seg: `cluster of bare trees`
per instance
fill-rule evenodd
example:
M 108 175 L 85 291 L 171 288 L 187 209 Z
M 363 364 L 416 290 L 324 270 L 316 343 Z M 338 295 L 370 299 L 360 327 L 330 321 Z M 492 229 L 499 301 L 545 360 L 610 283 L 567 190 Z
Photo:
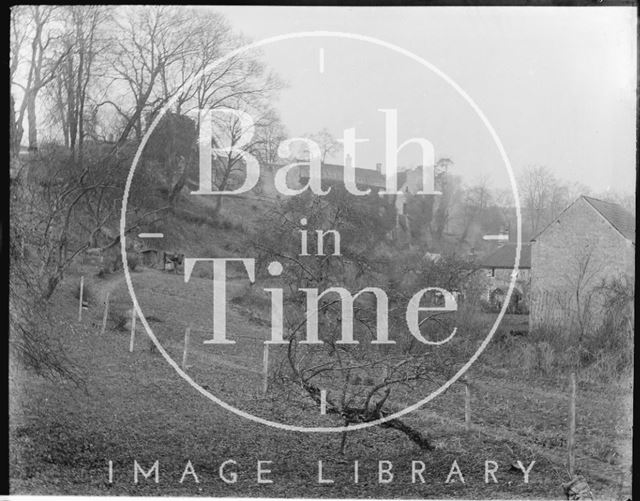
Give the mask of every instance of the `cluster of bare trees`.
M 38 128 L 44 129 L 51 139 L 60 140 L 68 147 L 81 153 L 83 140 L 89 139 L 106 139 L 111 137 L 119 144 L 133 137 L 140 140 L 148 125 L 147 117 L 153 117 L 170 99 L 175 98 L 174 109 L 177 114 L 186 114 L 195 109 L 223 107 L 267 109 L 270 93 L 277 88 L 277 82 L 260 63 L 255 54 L 241 54 L 230 58 L 208 71 L 202 71 L 217 60 L 243 44 L 243 40 L 235 34 L 223 17 L 212 12 L 166 7 L 41 6 L 23 6 L 12 9 L 11 75 L 13 106 L 12 114 L 13 146 L 21 145 L 26 111 L 29 147 L 35 149 L 38 145 Z
M 427 225 L 430 229 L 432 241 L 437 245 L 443 243 L 446 236 L 458 245 L 464 242 L 475 248 L 480 245 L 482 235 L 509 229 L 514 237 L 516 219 L 515 202 L 512 190 L 492 187 L 489 178 L 481 178 L 466 183 L 449 168 L 455 164 L 450 160 L 445 158 L 439 160 L 436 165 L 436 186 L 442 193 L 431 205 L 428 210 L 418 214 L 414 212 L 414 217 L 422 217 L 422 223 Z M 523 169 L 517 180 L 520 200 L 522 220 L 522 241 L 527 241 L 541 231 L 579 196 L 585 194 L 620 204 L 632 213 L 635 213 L 635 195 L 626 196 L 611 192 L 603 193 L 594 193 L 584 185 L 568 182 L 558 177 L 547 167 L 535 166 Z
M 631 213 L 635 215 L 635 194 L 628 195 L 612 192 L 594 193 L 587 187 L 577 182 L 569 182 L 556 176 L 550 168 L 542 166 L 532 166 L 523 170 L 518 181 L 523 218 L 523 229 L 530 237 L 534 237 L 542 230 L 580 195 L 590 195 L 601 199 L 619 204 Z
M 497 231 L 508 223 L 510 214 L 505 213 L 505 209 L 512 208 L 513 204 L 502 207 L 498 191 L 491 188 L 488 179 L 482 178 L 471 183 L 464 183 L 460 176 L 456 175 L 454 162 L 448 158 L 441 158 L 435 164 L 435 187 L 442 195 L 428 197 L 417 195 L 409 198 L 407 211 L 414 241 L 419 241 L 428 248 L 440 251 L 465 251 L 469 249 L 460 249 L 460 244 L 465 244 L 470 247 L 476 246 L 483 234 Z
M 12 299 L 17 306 L 19 293 L 27 305 L 50 299 L 75 256 L 90 247 L 115 248 L 120 238 L 116 230 L 125 180 L 135 152 L 154 119 L 164 112 L 139 164 L 129 196 L 126 233 L 153 223 L 171 210 L 197 164 L 197 134 L 200 109 L 231 109 L 251 115 L 255 123 L 251 142 L 243 147 L 262 159 L 271 159 L 285 131 L 270 104 L 281 83 L 262 63 L 258 52 L 232 52 L 246 43 L 219 14 L 206 10 L 161 6 L 49 6 L 27 5 L 14 7 L 11 12 L 10 80 L 11 84 L 10 115 L 12 189 L 11 193 L 12 237 L 18 248 L 14 255 Z M 244 124 L 231 113 L 214 113 L 212 147 L 231 146 L 242 136 Z M 242 158 L 232 151 L 226 158 L 217 158 L 215 183 L 220 190 L 241 176 Z M 19 334 L 14 338 L 18 346 L 35 345 L 21 343 Z M 23 327 L 22 332 L 33 330 L 32 325 Z M 22 146 L 28 146 L 27 154 L 20 151 Z
M 47 215 L 61 214 L 48 228 L 68 245 L 73 239 L 65 230 L 73 225 L 76 239 L 85 240 L 72 253 L 82 246 L 111 245 L 117 242 L 106 235 L 105 229 L 117 212 L 126 173 L 124 168 L 155 117 L 171 102 L 171 107 L 158 128 L 159 139 L 150 143 L 145 159 L 161 184 L 166 182 L 164 204 L 170 209 L 197 161 L 197 110 L 225 108 L 243 112 L 255 118 L 255 132 L 251 143 L 244 148 L 265 159 L 274 157 L 274 146 L 284 134 L 284 129 L 269 102 L 281 83 L 263 66 L 257 53 L 230 54 L 246 42 L 231 29 L 223 17 L 213 12 L 172 7 L 42 6 L 16 6 L 11 13 L 11 143 L 13 170 L 39 185 L 37 193 L 28 185 L 30 198 L 39 198 L 31 206 L 46 207 Z M 233 146 L 245 132 L 236 115 L 215 114 L 213 145 Z M 231 152 L 226 157 L 218 159 L 215 183 L 222 189 L 234 181 L 234 174 L 242 170 L 241 155 Z M 157 211 L 163 203 L 133 198 L 130 206 Z M 29 156 L 18 155 L 27 124 Z
M 526 169 L 520 177 L 519 184 L 522 208 L 526 219 L 527 227 L 532 237 L 536 235 L 572 201 L 571 197 L 575 194 L 575 190 L 567 184 L 562 182 L 547 168 L 538 166 Z

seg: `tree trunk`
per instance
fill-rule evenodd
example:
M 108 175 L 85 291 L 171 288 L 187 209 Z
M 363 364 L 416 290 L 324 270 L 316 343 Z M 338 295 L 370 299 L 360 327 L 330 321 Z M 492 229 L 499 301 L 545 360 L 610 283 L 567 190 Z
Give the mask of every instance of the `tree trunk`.
M 348 407 L 341 409 L 332 404 L 327 406 L 327 414 L 341 414 L 346 424 L 353 423 L 359 423 L 375 421 L 380 419 L 386 417 L 387 413 L 382 410 L 386 397 L 384 397 L 381 401 L 377 403 L 374 409 Z M 377 425 L 383 428 L 389 428 L 397 430 L 403 433 L 412 441 L 425 450 L 433 450 L 434 448 L 429 439 L 426 435 L 396 418 Z M 316 403 L 320 404 L 320 389 L 307 381 L 302 381 L 302 386 L 309 395 Z
M 65 82 L 67 98 L 67 125 L 69 140 L 69 147 L 73 153 L 75 151 L 77 132 L 77 125 L 76 106 L 74 88 L 74 80 L 73 57 L 70 55 L 67 60 L 66 65 L 66 77 Z
M 177 180 L 171 188 L 168 198 L 168 204 L 173 207 L 178 196 L 186 183 L 187 178 L 189 161 L 186 159 L 179 159 L 175 162 L 180 168 L 180 173 Z
M 82 152 L 84 128 L 83 126 L 84 116 L 84 100 L 83 89 L 84 67 L 85 52 L 84 35 L 82 31 L 82 20 L 78 25 L 79 31 L 78 36 L 79 48 L 76 96 L 77 94 L 77 110 L 76 114 L 77 124 L 77 149 L 75 153 L 75 158 L 77 162 L 82 162 Z
M 347 432 L 342 432 L 341 437 L 341 442 L 340 453 L 343 454 L 345 453 L 347 437 Z
M 214 208 L 212 215 L 213 219 L 216 220 L 218 219 L 219 215 L 222 205 L 222 196 L 218 196 L 216 200 L 216 205 Z
M 398 419 L 393 419 L 389 421 L 381 424 L 380 426 L 384 428 L 391 428 L 403 432 L 411 440 L 425 450 L 433 450 L 434 448 L 427 437 L 419 431 L 411 427 Z
M 16 123 L 15 108 L 15 101 L 12 94 L 10 96 L 10 151 L 11 159 L 16 159 L 19 154 L 20 144 L 23 131 L 21 125 Z
M 29 92 L 25 97 L 27 100 L 27 111 L 28 129 L 29 151 L 35 151 L 38 149 L 37 126 L 36 107 L 35 96 L 35 92 Z

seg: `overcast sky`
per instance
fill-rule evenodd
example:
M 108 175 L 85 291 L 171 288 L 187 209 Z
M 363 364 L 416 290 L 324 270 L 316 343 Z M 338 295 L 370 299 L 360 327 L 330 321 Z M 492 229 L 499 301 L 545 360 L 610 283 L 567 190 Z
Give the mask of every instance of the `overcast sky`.
M 529 165 L 546 165 L 562 178 L 579 181 L 599 192 L 609 189 L 626 192 L 635 190 L 636 36 L 636 11 L 632 8 L 435 8 L 234 7 L 214 7 L 226 16 L 235 28 L 254 41 L 286 33 L 319 30 L 339 31 L 371 36 L 405 48 L 432 63 L 461 86 L 485 114 L 498 133 L 516 172 Z M 384 159 L 384 115 L 377 109 L 398 109 L 399 141 L 418 136 L 427 138 L 435 147 L 436 157 L 449 157 L 455 162 L 455 170 L 469 182 L 485 177 L 495 186 L 507 186 L 506 170 L 491 137 L 469 105 L 439 77 L 416 62 L 391 50 L 359 41 L 329 38 L 280 41 L 263 48 L 263 58 L 288 84 L 276 105 L 291 135 L 309 134 L 326 127 L 337 137 L 345 128 L 356 127 L 357 135 L 371 140 L 357 147 L 357 166 L 372 168 Z M 400 155 L 400 165 L 409 166 L 420 164 L 418 147 L 410 147 Z M 324 53 L 324 69 L 320 69 L 320 48 Z

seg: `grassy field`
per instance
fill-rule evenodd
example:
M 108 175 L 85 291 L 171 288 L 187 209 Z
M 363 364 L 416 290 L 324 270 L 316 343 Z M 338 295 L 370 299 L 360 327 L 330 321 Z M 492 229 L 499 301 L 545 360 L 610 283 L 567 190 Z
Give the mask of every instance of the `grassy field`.
M 55 299 L 61 339 L 68 354 L 82 373 L 84 386 L 45 380 L 12 365 L 10 379 L 11 490 L 15 494 L 171 495 L 386 498 L 563 498 L 561 483 L 568 479 L 565 466 L 567 397 L 564 381 L 531 379 L 503 367 L 480 363 L 474 369 L 472 384 L 472 429 L 465 431 L 463 388 L 458 384 L 408 418 L 409 423 L 427 432 L 437 446 L 433 452 L 422 451 L 399 432 L 374 428 L 350 433 L 345 454 L 341 455 L 339 434 L 307 434 L 282 431 L 243 419 L 205 399 L 183 380 L 151 345 L 142 330 L 137 336 L 134 353 L 129 353 L 129 332 L 114 328 L 117 318 L 132 305 L 121 275 L 89 281 L 95 300 L 80 324 L 77 320 L 77 301 L 73 294 L 79 276 L 69 276 Z M 267 338 L 269 329 L 261 318 L 252 318 L 247 307 L 231 300 L 227 316 L 229 338 L 238 339 L 238 344 L 213 351 L 202 344 L 211 323 L 211 280 L 195 277 L 186 285 L 183 277 L 146 269 L 132 274 L 143 310 L 152 314 L 153 331 L 174 360 L 181 361 L 185 325 L 192 325 L 189 375 L 226 401 L 263 416 L 294 419 L 310 410 L 283 406 L 260 390 L 262 345 L 255 341 Z M 577 466 L 599 499 L 627 499 L 630 495 L 631 386 L 611 388 L 580 386 L 578 396 Z M 134 460 L 147 470 L 158 460 L 161 482 L 143 479 L 134 485 Z M 108 331 L 101 337 L 102 297 L 110 290 L 112 313 Z M 389 483 L 378 482 L 378 461 L 391 461 L 395 478 Z M 237 483 L 226 483 L 219 476 L 219 466 L 228 459 L 237 462 L 226 469 L 237 471 Z M 257 483 L 257 461 L 273 461 L 268 467 L 273 483 Z M 497 483 L 485 483 L 484 469 L 486 460 L 498 463 Z M 425 462 L 424 482 L 411 480 L 412 460 Z M 445 482 L 455 460 L 466 481 Z M 246 291 L 246 284 L 237 279 L 229 285 L 230 299 Z M 526 485 L 521 471 L 510 466 L 519 460 L 526 466 L 535 461 Z M 324 463 L 324 477 L 335 480 L 329 484 L 318 484 L 318 460 Z M 191 461 L 200 482 L 189 475 L 180 483 L 187 461 Z M 353 481 L 353 461 L 359 461 L 359 483 Z M 113 466 L 113 482 L 109 482 L 109 460 Z

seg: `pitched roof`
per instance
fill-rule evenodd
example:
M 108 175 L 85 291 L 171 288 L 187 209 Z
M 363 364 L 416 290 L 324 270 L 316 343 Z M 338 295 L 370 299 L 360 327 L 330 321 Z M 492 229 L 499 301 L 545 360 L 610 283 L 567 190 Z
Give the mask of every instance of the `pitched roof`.
M 573 202 L 561 212 L 548 224 L 531 239 L 532 242 L 537 240 L 545 231 L 579 200 L 582 199 L 595 210 L 615 229 L 625 238 L 631 241 L 635 244 L 635 217 L 618 204 L 597 199 L 582 195 Z
M 635 232 L 636 226 L 635 217 L 618 204 L 597 199 L 583 195 L 582 197 L 595 209 L 620 233 L 627 239 L 635 243 Z
M 513 243 L 508 243 L 499 247 L 495 250 L 479 258 L 478 262 L 482 268 L 489 268 L 512 269 L 514 268 L 517 244 Z M 529 269 L 531 266 L 531 243 L 522 243 L 519 266 L 520 269 Z

